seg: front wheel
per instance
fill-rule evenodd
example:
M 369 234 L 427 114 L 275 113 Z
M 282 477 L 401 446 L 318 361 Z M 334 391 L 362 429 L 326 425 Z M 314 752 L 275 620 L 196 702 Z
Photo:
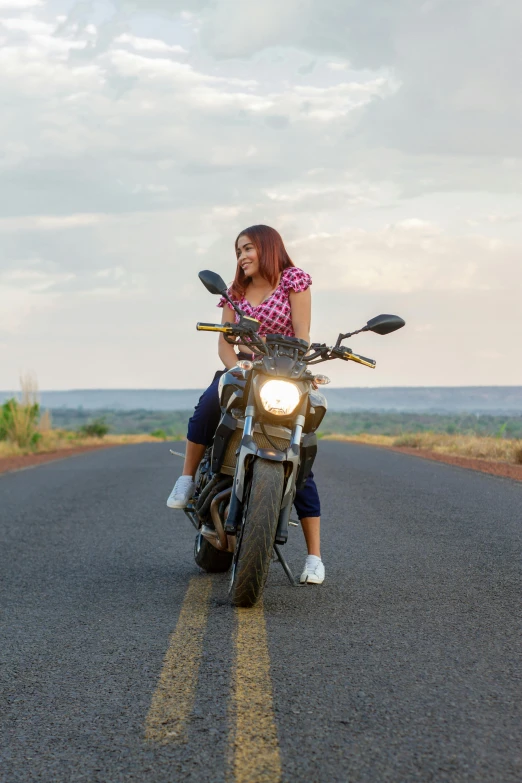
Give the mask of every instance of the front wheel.
M 258 459 L 254 461 L 249 495 L 241 529 L 237 538 L 230 592 L 230 597 L 233 604 L 242 607 L 249 607 L 255 605 L 261 596 L 267 578 L 273 550 L 284 486 L 284 469 L 281 463 Z
M 232 563 L 233 555 L 232 553 L 216 549 L 201 533 L 198 533 L 195 540 L 194 549 L 194 558 L 196 563 L 200 568 L 208 573 L 220 573 L 228 571 Z

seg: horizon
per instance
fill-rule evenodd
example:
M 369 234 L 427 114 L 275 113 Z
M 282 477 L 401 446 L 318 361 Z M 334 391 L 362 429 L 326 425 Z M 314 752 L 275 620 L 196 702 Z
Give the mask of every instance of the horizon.
M 453 386 L 425 387 L 336 387 L 327 386 L 320 389 L 325 395 L 330 412 L 385 411 L 422 412 L 522 416 L 522 386 L 475 386 L 457 387 Z M 100 411 L 187 411 L 194 408 L 202 392 L 202 388 L 168 389 L 142 389 L 90 389 L 48 390 L 38 391 L 33 399 L 39 403 L 41 408 L 53 411 L 80 410 L 91 412 Z M 0 405 L 17 394 L 11 391 L 0 392 Z
M 323 390 L 326 394 L 328 389 L 365 390 L 377 391 L 381 389 L 391 390 L 396 389 L 508 389 L 522 389 L 522 384 L 499 384 L 465 385 L 430 385 L 416 386 L 412 385 L 376 386 L 335 386 L 332 384 L 327 384 Z M 52 389 L 38 389 L 36 394 L 51 393 L 92 392 L 109 392 L 142 391 L 146 392 L 153 391 L 198 391 L 204 388 L 195 386 L 193 387 L 75 387 L 60 389 L 56 388 Z M 0 389 L 0 395 L 15 393 L 21 393 L 21 389 Z

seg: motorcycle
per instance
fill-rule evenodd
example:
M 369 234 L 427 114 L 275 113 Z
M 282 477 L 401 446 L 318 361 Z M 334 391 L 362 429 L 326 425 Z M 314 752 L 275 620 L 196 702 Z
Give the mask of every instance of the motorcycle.
M 239 360 L 236 366 L 221 376 L 218 388 L 222 415 L 211 446 L 207 448 L 196 475 L 194 496 L 184 510 L 197 531 L 194 553 L 196 564 L 206 572 L 213 573 L 230 571 L 229 598 L 234 605 L 244 607 L 254 606 L 261 597 L 274 553 L 281 563 L 290 581 L 296 583 L 279 547 L 287 542 L 291 510 L 296 490 L 303 487 L 312 468 L 317 452 L 317 430 L 327 410 L 327 400 L 317 388 L 330 382 L 328 378 L 309 369 L 313 365 L 336 359 L 355 362 L 374 369 L 377 362 L 354 353 L 350 348 L 341 345 L 342 341 L 367 330 L 384 336 L 404 326 L 404 320 L 397 316 L 383 314 L 371 319 L 359 330 L 339 335 L 334 347 L 277 334 L 268 334 L 264 340 L 258 335 L 260 323 L 242 312 L 235 302 L 229 298 L 226 285 L 219 275 L 207 270 L 199 273 L 200 280 L 211 294 L 223 296 L 239 317 L 239 322 L 220 324 L 197 323 L 197 331 L 222 332 L 225 340 L 232 345 L 244 345 L 253 351 L 253 360 Z

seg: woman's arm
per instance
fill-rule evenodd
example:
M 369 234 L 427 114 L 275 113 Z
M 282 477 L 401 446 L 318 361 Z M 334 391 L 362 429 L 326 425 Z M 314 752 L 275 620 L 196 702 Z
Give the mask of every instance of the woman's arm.
M 300 292 L 290 291 L 289 296 L 289 300 L 291 308 L 291 315 L 294 332 L 296 337 L 305 340 L 310 345 L 311 308 L 311 292 L 309 287 L 304 291 Z
M 234 367 L 237 363 L 237 357 L 233 346 L 226 342 L 222 333 L 219 334 L 218 349 L 219 357 L 227 369 Z M 221 323 L 234 323 L 235 319 L 235 314 L 231 307 L 226 303 L 223 308 L 222 319 Z

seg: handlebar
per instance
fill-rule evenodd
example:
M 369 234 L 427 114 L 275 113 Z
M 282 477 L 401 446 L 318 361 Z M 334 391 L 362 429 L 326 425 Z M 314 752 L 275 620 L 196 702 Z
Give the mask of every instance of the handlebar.
M 376 361 L 354 353 L 349 348 L 341 346 L 328 349 L 325 345 L 313 344 L 309 347 L 317 350 L 313 357 L 315 359 L 322 354 L 323 358 L 318 360 L 321 361 L 334 358 L 340 358 L 346 361 L 353 361 L 368 367 L 374 369 L 376 365 Z M 221 325 L 209 323 L 198 322 L 195 327 L 199 331 L 207 331 L 220 332 L 229 335 L 235 335 L 240 337 L 243 334 L 248 334 L 251 330 L 247 327 L 242 327 L 236 324 L 234 325 L 228 323 Z M 310 364 L 319 363 L 316 361 L 311 361 Z M 324 349 L 322 353 L 320 349 Z
M 330 349 L 331 355 L 335 357 L 340 358 L 346 361 L 354 361 L 358 363 L 371 368 L 374 369 L 376 365 L 376 361 L 359 355 L 352 352 L 351 348 L 341 346 Z
M 351 360 L 364 365 L 371 368 L 375 370 L 376 362 L 377 361 L 352 353 L 346 357 L 347 360 Z

